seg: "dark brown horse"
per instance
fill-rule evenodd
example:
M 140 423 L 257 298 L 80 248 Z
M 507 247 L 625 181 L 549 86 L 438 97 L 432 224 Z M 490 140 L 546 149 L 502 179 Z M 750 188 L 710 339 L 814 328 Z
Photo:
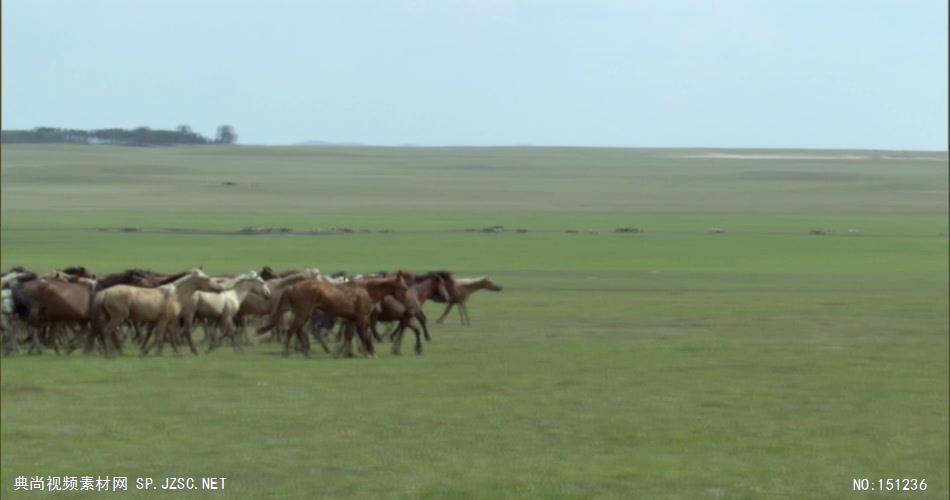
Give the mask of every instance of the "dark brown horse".
M 84 266 L 73 266 L 62 269 L 61 272 L 68 275 L 80 278 L 94 279 L 95 275 L 87 270 Z
M 404 329 L 409 328 L 414 332 L 416 338 L 415 353 L 422 354 L 422 346 L 419 329 L 413 323 L 417 320 L 422 327 L 426 340 L 431 340 L 427 327 L 427 320 L 423 310 L 424 303 L 431 298 L 437 297 L 444 301 L 450 301 L 448 287 L 452 286 L 453 280 L 450 273 L 443 271 L 437 271 L 413 277 L 405 296 L 405 300 L 401 301 L 391 296 L 385 297 L 374 306 L 371 322 L 371 327 L 374 333 L 378 337 L 375 327 L 377 321 L 389 322 L 398 321 L 398 325 L 390 336 L 394 340 L 393 349 L 393 354 L 399 354 Z
M 360 336 L 365 353 L 370 356 L 375 356 L 372 340 L 369 331 L 369 326 L 373 304 L 390 295 L 394 295 L 401 300 L 405 299 L 407 273 L 400 271 L 395 274 L 384 278 L 367 278 L 341 284 L 328 283 L 322 280 L 309 280 L 298 283 L 285 290 L 268 326 L 263 327 L 258 331 L 266 331 L 278 322 L 287 309 L 293 311 L 293 320 L 286 337 L 283 355 L 289 356 L 291 338 L 296 337 L 305 356 L 309 356 L 309 342 L 303 330 L 304 326 L 317 310 L 347 322 L 343 344 L 338 352 L 348 357 L 353 356 L 352 347 L 352 339 L 354 331 Z M 330 351 L 323 343 L 323 350 Z
M 20 283 L 13 287 L 13 298 L 16 312 L 26 323 L 34 327 L 33 341 L 29 352 L 41 352 L 43 337 L 58 353 L 60 344 L 63 340 L 57 334 L 65 324 L 84 325 L 88 322 L 92 297 L 95 290 L 95 282 L 87 279 L 79 279 L 72 281 L 54 278 L 43 278 Z

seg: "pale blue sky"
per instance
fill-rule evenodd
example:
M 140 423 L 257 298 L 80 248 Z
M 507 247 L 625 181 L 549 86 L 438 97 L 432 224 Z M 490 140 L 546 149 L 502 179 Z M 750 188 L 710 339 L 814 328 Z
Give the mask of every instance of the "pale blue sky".
M 171 128 L 183 123 L 210 137 L 220 123 L 232 124 L 245 144 L 286 144 L 313 139 L 374 144 L 471 145 L 574 145 L 656 147 L 757 147 L 947 149 L 947 4 L 945 0 L 557 1 L 231 1 L 163 0 L 159 1 L 3 0 L 2 5 L 2 127 L 29 128 L 42 125 L 75 128 L 136 127 Z

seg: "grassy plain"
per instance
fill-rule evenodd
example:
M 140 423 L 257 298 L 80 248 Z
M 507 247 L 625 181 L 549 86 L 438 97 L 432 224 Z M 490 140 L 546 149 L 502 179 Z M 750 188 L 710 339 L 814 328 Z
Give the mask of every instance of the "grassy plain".
M 42 270 L 81 263 L 100 272 L 139 266 L 172 271 L 200 264 L 211 272 L 316 265 L 325 271 L 448 268 L 460 275 L 490 274 L 506 291 L 474 296 L 471 327 L 459 327 L 456 316 L 435 329 L 425 355 L 348 360 L 280 358 L 271 343 L 241 354 L 221 350 L 195 358 L 16 357 L 2 360 L 1 493 L 12 498 L 13 477 L 23 475 L 226 476 L 228 497 L 261 498 L 344 496 L 455 498 L 461 497 L 832 498 L 851 496 L 853 478 L 925 478 L 929 489 L 916 497 L 948 498 L 948 166 L 946 153 L 657 150 L 537 148 L 287 148 L 241 147 L 147 148 L 4 146 L 2 150 L 0 268 L 19 264 Z M 292 228 L 296 233 L 342 226 L 372 232 L 328 235 L 232 235 L 243 226 Z M 492 234 L 463 231 L 495 225 L 529 232 Z M 616 234 L 614 228 L 643 227 L 644 234 Z M 136 227 L 136 233 L 97 230 Z M 162 494 L 132 491 L 128 497 Z

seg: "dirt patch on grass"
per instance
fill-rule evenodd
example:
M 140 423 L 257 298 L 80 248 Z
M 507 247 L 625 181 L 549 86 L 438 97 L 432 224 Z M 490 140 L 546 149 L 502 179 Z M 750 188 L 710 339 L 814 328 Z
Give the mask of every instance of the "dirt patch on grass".
M 13 395 L 20 394 L 32 394 L 46 392 L 46 389 L 40 386 L 26 384 L 7 383 L 0 385 L 0 392 Z

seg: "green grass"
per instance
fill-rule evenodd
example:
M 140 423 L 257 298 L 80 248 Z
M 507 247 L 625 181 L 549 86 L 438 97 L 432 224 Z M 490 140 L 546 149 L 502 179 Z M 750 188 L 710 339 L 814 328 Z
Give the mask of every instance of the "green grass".
M 851 492 L 852 478 L 926 478 L 929 488 L 914 498 L 948 498 L 948 240 L 946 153 L 907 153 L 908 159 L 829 160 L 688 158 L 703 151 L 529 148 L 443 149 L 213 147 L 154 149 L 94 147 L 3 146 L 1 264 L 45 269 L 80 264 L 105 272 L 135 266 L 174 271 L 198 264 L 213 272 L 315 265 L 326 271 L 449 268 L 462 275 L 489 274 L 506 289 L 473 297 L 471 327 L 459 327 L 457 315 L 435 327 L 424 356 L 393 357 L 383 345 L 379 360 L 281 359 L 277 345 L 263 344 L 242 354 L 223 349 L 195 358 L 16 357 L 2 360 L 2 467 L 0 492 L 14 499 L 13 478 L 20 475 L 226 476 L 228 497 L 267 498 L 334 496 L 453 498 L 463 497 L 824 498 L 894 496 Z M 395 231 L 387 234 L 246 236 L 166 233 L 163 227 L 233 231 L 245 226 L 289 227 L 299 232 L 338 226 Z M 527 234 L 463 232 L 498 224 L 529 229 Z M 140 227 L 141 233 L 99 232 L 96 228 Z M 621 235 L 614 228 L 640 226 L 644 234 Z

